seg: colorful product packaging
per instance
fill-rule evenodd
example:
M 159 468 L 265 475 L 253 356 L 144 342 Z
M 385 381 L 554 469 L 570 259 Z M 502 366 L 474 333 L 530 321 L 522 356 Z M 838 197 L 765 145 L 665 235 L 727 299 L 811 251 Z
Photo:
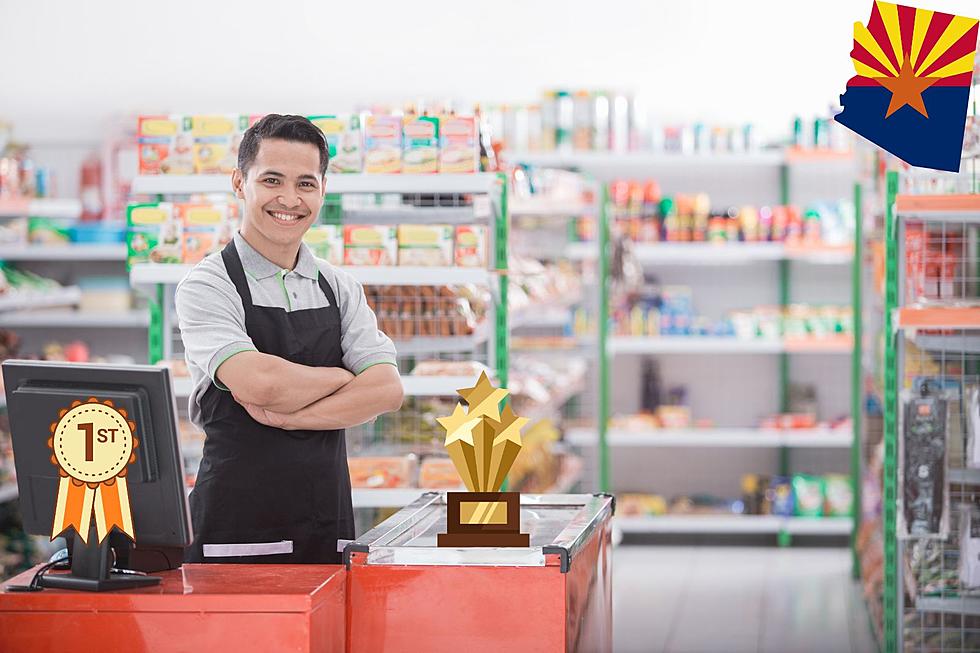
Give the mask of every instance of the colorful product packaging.
M 781 476 L 777 476 L 772 478 L 767 498 L 771 507 L 772 515 L 788 517 L 794 515 L 795 509 L 794 490 L 789 478 Z
M 443 173 L 470 173 L 478 171 L 479 161 L 479 151 L 477 127 L 475 117 L 449 115 L 442 118 L 440 124 L 440 132 L 439 171 Z
M 824 515 L 824 480 L 820 477 L 803 474 L 796 474 L 792 479 L 793 493 L 795 497 L 795 515 L 803 517 L 820 517 Z
M 397 264 L 398 244 L 395 226 L 379 225 L 346 225 L 344 229 L 344 265 L 393 265 Z
M 175 208 L 177 216 L 183 228 L 182 243 L 182 258 L 184 263 L 195 264 L 210 254 L 220 251 L 234 236 L 235 226 L 229 218 L 227 205 L 222 204 L 177 204 Z
M 420 225 L 407 224 L 399 226 L 397 230 L 398 246 L 398 265 L 427 266 L 449 266 L 453 265 L 454 249 L 453 227 L 446 225 Z
M 310 249 L 314 256 L 325 260 L 332 265 L 342 265 L 344 258 L 344 235 L 340 225 L 314 225 L 304 235 L 303 240 Z
M 371 173 L 397 173 L 402 171 L 402 119 L 397 116 L 382 116 L 368 115 L 365 121 L 364 132 L 364 141 L 365 155 L 364 172 Z
M 463 267 L 487 267 L 487 227 L 480 225 L 457 225 L 455 239 L 455 265 Z
M 434 173 L 439 171 L 439 119 L 431 116 L 405 116 L 403 130 L 403 154 L 402 171 L 406 173 Z
M 307 116 L 323 133 L 327 144 L 329 155 L 328 173 L 361 173 L 363 166 L 363 149 L 360 117 L 356 114 L 336 114 L 332 115 Z
M 824 514 L 831 517 L 846 517 L 852 514 L 853 495 L 850 481 L 845 475 L 831 474 L 824 477 L 825 501 Z
M 182 256 L 182 227 L 175 215 L 174 206 L 168 202 L 130 205 L 127 209 L 127 217 L 128 229 L 127 233 L 128 261 L 129 266 L 140 263 L 180 263 Z
M 139 116 L 137 133 L 139 168 L 139 174 L 144 175 L 167 174 L 192 174 L 194 169 L 192 136 L 189 132 L 189 122 L 178 116 Z
M 196 174 L 227 174 L 233 171 L 237 164 L 238 151 L 244 131 L 248 128 L 249 116 L 229 115 L 196 115 L 191 117 L 191 131 L 194 141 L 194 166 Z

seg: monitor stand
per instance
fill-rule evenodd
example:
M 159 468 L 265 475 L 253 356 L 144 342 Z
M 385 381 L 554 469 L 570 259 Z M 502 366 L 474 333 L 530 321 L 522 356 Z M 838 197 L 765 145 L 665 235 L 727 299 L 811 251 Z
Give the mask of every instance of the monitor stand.
M 124 573 L 112 570 L 113 558 L 108 536 L 100 545 L 94 522 L 91 526 L 87 545 L 75 534 L 71 551 L 71 572 L 67 574 L 44 574 L 39 583 L 42 587 L 100 592 L 104 591 L 152 586 L 161 583 L 160 577 Z

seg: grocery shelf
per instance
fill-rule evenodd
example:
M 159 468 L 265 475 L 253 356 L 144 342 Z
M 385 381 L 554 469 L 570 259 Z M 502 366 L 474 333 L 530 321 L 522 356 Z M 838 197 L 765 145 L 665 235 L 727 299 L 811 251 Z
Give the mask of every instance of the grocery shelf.
M 786 149 L 785 156 L 787 162 L 792 163 L 823 162 L 851 162 L 855 159 L 853 150 L 837 150 L 825 147 L 817 148 L 806 148 L 795 146 Z
M 410 396 L 455 396 L 458 389 L 470 387 L 475 383 L 476 378 L 465 376 L 421 376 L 405 375 L 401 377 L 405 395 Z
M 474 284 L 487 285 L 491 274 L 486 268 L 474 268 L 453 266 L 443 267 L 408 266 L 341 266 L 341 269 L 347 272 L 364 285 L 398 285 L 402 286 L 415 285 Z M 130 281 L 134 284 L 178 284 L 194 266 L 187 264 L 166 264 L 140 263 L 132 266 L 130 272 Z
M 16 482 L 8 482 L 0 485 L 0 503 L 4 503 L 16 499 L 18 496 L 18 487 Z
M 435 491 L 430 489 L 410 488 L 351 488 L 353 508 L 376 508 L 403 507 L 412 503 L 424 493 Z
M 581 302 L 581 297 L 566 302 L 562 302 L 545 304 L 531 303 L 523 307 L 509 311 L 509 324 L 510 328 L 545 327 L 557 328 L 571 324 L 571 307 Z
M 783 343 L 784 350 L 788 353 L 813 354 L 845 354 L 849 356 L 853 353 L 854 342 L 852 336 L 842 335 L 837 335 L 821 338 L 784 338 Z
M 913 339 L 915 344 L 920 350 L 938 352 L 960 352 L 973 354 L 980 353 L 980 331 L 971 331 L 945 335 L 939 334 L 928 334 L 916 333 Z M 980 329 L 980 324 L 975 324 L 973 328 Z
M 75 199 L 40 198 L 25 198 L 21 199 L 9 199 L 0 201 L 0 217 L 42 217 L 64 219 L 76 219 L 81 215 L 82 207 L 81 200 Z
M 14 328 L 21 327 L 85 328 L 146 328 L 149 324 L 149 313 L 144 310 L 133 310 L 122 312 L 104 312 L 68 310 L 24 310 L 0 313 L 0 327 Z
M 55 245 L 5 244 L 0 246 L 0 260 L 15 261 L 125 261 L 127 257 L 127 248 L 125 244 L 77 244 Z
M 550 217 L 563 218 L 578 217 L 595 213 L 592 205 L 569 199 L 559 200 L 554 200 L 547 198 L 511 198 L 508 207 L 511 217 Z
M 343 209 L 343 223 L 348 224 L 464 224 L 486 220 L 476 214 L 476 206 L 454 207 L 430 206 L 403 206 L 393 207 L 380 206 L 376 208 L 354 209 Z
M 558 413 L 564 405 L 584 391 L 585 385 L 585 378 L 584 375 L 572 380 L 562 387 L 557 390 L 548 401 L 542 404 L 525 408 L 520 412 L 521 416 L 525 417 L 531 420 L 532 422 L 550 417 Z
M 77 304 L 81 298 L 80 288 L 73 286 L 69 286 L 50 291 L 16 291 L 0 296 L 0 311 L 9 311 L 50 307 L 72 305 Z
M 947 482 L 954 483 L 976 485 L 980 485 L 980 469 L 964 468 L 950 468 L 947 472 Z
M 422 354 L 431 354 L 435 352 L 451 353 L 472 352 L 488 341 L 489 327 L 486 322 L 481 322 L 476 328 L 472 334 L 457 336 L 419 336 L 407 339 L 393 339 L 394 345 L 398 356 L 410 356 Z
M 784 161 L 784 154 L 778 150 L 741 153 L 709 153 L 691 154 L 660 152 L 593 152 L 589 151 L 564 153 L 554 152 L 505 152 L 504 157 L 508 162 L 529 164 L 542 167 L 581 168 L 593 172 L 600 168 L 650 168 L 674 166 L 708 167 L 715 166 L 780 166 Z
M 633 252 L 639 262 L 646 265 L 732 265 L 789 260 L 828 265 L 838 265 L 849 264 L 852 259 L 852 246 L 807 245 L 799 244 L 791 245 L 775 242 L 749 242 L 727 243 L 693 242 L 659 242 L 634 244 Z
M 592 260 L 598 258 L 597 247 L 596 243 L 590 242 L 574 242 L 565 246 L 565 258 L 575 261 Z
M 781 340 L 755 339 L 751 340 L 732 337 L 656 336 L 652 337 L 632 336 L 619 336 L 609 338 L 608 347 L 610 354 L 668 354 L 672 353 L 699 354 L 729 353 L 736 354 L 767 354 L 782 353 L 783 347 Z
M 787 447 L 806 448 L 850 448 L 854 436 L 850 429 L 788 429 L 784 430 L 752 428 L 676 429 L 655 429 L 643 431 L 613 428 L 607 431 L 606 441 L 609 446 L 632 447 L 662 447 L 749 448 Z M 573 428 L 566 431 L 565 438 L 570 444 L 581 446 L 594 446 L 598 439 L 596 431 L 592 429 Z
M 904 307 L 897 309 L 895 323 L 898 328 L 916 328 L 937 329 L 941 328 L 960 329 L 975 329 L 980 328 L 980 306 L 951 306 L 947 307 L 935 306 L 927 307 Z
M 918 195 L 908 195 L 898 194 L 895 199 L 895 205 L 896 211 L 906 217 L 925 216 L 931 221 L 937 221 L 948 220 L 976 222 L 980 221 L 980 194 Z
M 326 192 L 331 194 L 354 193 L 450 194 L 479 194 L 490 193 L 497 179 L 496 173 L 474 173 L 470 174 L 327 174 Z M 131 187 L 132 194 L 180 194 L 232 192 L 230 175 L 152 175 L 136 176 Z
M 846 517 L 813 518 L 795 517 L 782 517 L 770 515 L 665 515 L 661 516 L 616 516 L 613 523 L 625 533 L 732 534 L 775 534 L 783 532 L 801 535 L 849 535 L 851 528 L 851 519 Z
M 915 601 L 916 610 L 920 612 L 947 613 L 966 615 L 980 615 L 980 596 L 940 597 L 926 597 L 920 596 Z

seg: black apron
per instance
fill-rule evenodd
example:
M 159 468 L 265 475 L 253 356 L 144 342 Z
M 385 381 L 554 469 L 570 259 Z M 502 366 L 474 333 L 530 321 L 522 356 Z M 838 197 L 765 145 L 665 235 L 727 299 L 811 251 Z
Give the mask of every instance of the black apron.
M 185 553 L 185 561 L 215 563 L 341 563 L 338 541 L 354 539 L 354 521 L 344 431 L 289 431 L 258 424 L 232 396 L 212 383 L 199 400 L 206 438 L 200 469 L 190 500 L 194 540 Z M 329 307 L 288 312 L 281 308 L 254 306 L 234 240 L 225 247 L 221 257 L 244 305 L 246 331 L 258 350 L 299 364 L 321 367 L 342 367 L 341 320 L 337 298 L 321 273 L 317 283 L 329 301 Z

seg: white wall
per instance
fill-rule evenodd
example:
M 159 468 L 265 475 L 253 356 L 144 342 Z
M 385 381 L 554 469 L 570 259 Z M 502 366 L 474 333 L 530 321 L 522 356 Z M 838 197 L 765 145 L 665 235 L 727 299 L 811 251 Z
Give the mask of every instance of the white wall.
M 793 115 L 824 113 L 853 73 L 849 59 L 853 22 L 868 20 L 870 0 L 803 2 L 768 0 L 676 0 L 660 2 L 566 0 L 471 2 L 440 0 L 411 3 L 383 0 L 368 3 L 240 0 L 234 3 L 199 0 L 144 1 L 4 0 L 0 3 L 0 38 L 4 62 L 0 67 L 0 119 L 13 120 L 19 141 L 97 142 L 111 117 L 128 112 L 168 110 L 194 112 L 325 112 L 377 101 L 401 102 L 421 97 L 522 103 L 536 98 L 545 86 L 628 88 L 646 97 L 665 120 L 755 122 L 763 133 L 785 133 Z M 927 0 L 928 8 L 977 15 L 976 0 Z

